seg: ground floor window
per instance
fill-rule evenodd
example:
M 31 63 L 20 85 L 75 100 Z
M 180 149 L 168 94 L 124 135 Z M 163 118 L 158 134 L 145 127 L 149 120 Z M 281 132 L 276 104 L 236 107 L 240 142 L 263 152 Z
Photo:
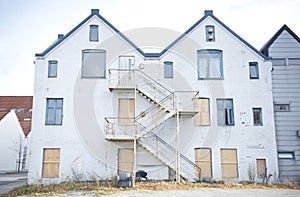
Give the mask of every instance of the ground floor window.
M 59 172 L 60 156 L 60 148 L 44 148 L 43 153 L 43 164 L 42 173 L 42 177 L 50 178 L 54 178 L 59 176 Z
M 265 177 L 266 173 L 266 160 L 264 159 L 256 159 L 257 169 L 257 176 L 260 177 Z
M 199 170 L 196 166 L 197 177 L 207 178 L 211 178 L 212 176 L 212 164 L 211 149 L 209 148 L 195 148 L 195 162 L 198 167 L 200 167 L 201 171 L 199 172 Z M 199 174 L 199 173 L 200 173 L 200 177 Z
M 221 149 L 221 159 L 222 177 L 225 178 L 238 178 L 238 170 L 237 153 L 237 149 Z

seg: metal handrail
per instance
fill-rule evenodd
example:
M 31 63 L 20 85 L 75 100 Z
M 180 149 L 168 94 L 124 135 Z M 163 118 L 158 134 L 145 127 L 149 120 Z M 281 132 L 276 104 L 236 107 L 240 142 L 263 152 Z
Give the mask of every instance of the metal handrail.
M 130 71 L 134 72 L 138 72 L 140 73 L 150 80 L 156 84 L 160 87 L 164 89 L 166 91 L 170 93 L 170 94 L 174 92 L 171 91 L 161 84 L 145 73 L 138 69 L 108 69 L 108 71 L 111 75 L 111 71 L 122 71 L 126 72 L 124 71 L 128 72 Z
M 201 168 L 195 163 L 189 159 L 184 155 L 181 153 L 179 153 L 181 159 L 182 159 L 188 163 L 190 165 L 195 168 L 197 168 L 199 177 L 198 177 L 200 182 L 201 178 Z M 170 150 L 174 152 L 176 152 L 176 149 L 172 146 L 169 144 L 164 140 L 157 135 L 150 131 L 149 134 L 150 135 L 160 142 L 161 143 Z

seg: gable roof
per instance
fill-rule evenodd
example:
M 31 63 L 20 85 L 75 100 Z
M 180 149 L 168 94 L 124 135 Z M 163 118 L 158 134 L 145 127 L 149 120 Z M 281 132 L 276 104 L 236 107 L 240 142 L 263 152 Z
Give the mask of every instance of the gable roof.
M 296 40 L 300 43 L 300 39 L 285 23 L 275 34 L 262 48 L 260 51 L 265 55 L 267 56 L 269 55 L 268 52 L 269 47 L 273 44 L 276 39 L 281 35 L 284 30 L 285 30 Z
M 0 109 L 1 107 L 0 114 L 0 121 L 9 113 L 11 109 L 15 109 L 16 111 L 16 115 L 23 131 L 25 137 L 30 133 L 31 129 L 31 122 L 32 114 L 30 110 L 32 109 L 32 105 L 33 97 L 31 96 L 0 96 Z M 25 111 L 18 111 L 18 109 L 21 109 Z
M 255 48 L 237 34 L 233 31 L 216 17 L 213 15 L 213 11 L 211 10 L 205 10 L 204 15 L 204 16 L 193 25 L 170 44 L 164 49 L 159 53 L 145 53 L 130 40 L 122 33 L 110 23 L 103 17 L 99 14 L 99 9 L 91 9 L 91 14 L 74 28 L 68 33 L 64 36 L 61 34 L 58 35 L 58 39 L 43 52 L 42 53 L 38 53 L 37 52 L 36 57 L 40 57 L 44 56 L 58 45 L 67 38 L 91 18 L 94 16 L 98 17 L 114 31 L 119 35 L 126 41 L 143 56 L 146 57 L 152 57 L 157 58 L 163 55 L 164 54 L 181 40 L 200 24 L 203 21 L 209 16 L 222 26 L 234 36 L 252 50 L 260 56 L 265 59 L 270 59 Z

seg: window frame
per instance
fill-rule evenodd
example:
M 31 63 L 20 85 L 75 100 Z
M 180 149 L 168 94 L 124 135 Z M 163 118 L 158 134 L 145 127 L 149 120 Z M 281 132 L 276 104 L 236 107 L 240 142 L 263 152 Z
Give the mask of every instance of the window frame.
M 173 78 L 174 75 L 173 70 L 173 62 L 171 61 L 165 61 L 164 64 L 164 78 Z
M 220 126 L 235 126 L 234 113 L 234 103 L 232 98 L 220 98 L 222 99 L 218 99 L 216 100 L 217 108 L 217 125 Z M 224 118 L 222 125 L 220 122 L 218 114 L 221 113 L 218 111 L 223 110 L 221 111 L 225 110 L 226 109 L 226 110 L 223 117 Z M 222 101 L 223 102 L 222 106 L 223 105 L 222 109 L 219 109 L 218 105 L 218 101 Z M 226 101 L 230 101 L 231 103 L 231 108 L 226 107 Z M 229 114 L 230 120 L 231 120 L 230 122 L 232 123 L 226 123 L 228 122 L 227 118 L 228 120 L 228 114 Z M 231 113 L 228 113 L 228 110 L 229 109 L 230 112 L 230 109 L 231 109 Z
M 206 49 L 202 50 L 197 50 L 197 64 L 198 80 L 224 80 L 223 63 L 223 51 L 219 49 Z M 200 69 L 201 67 L 200 62 L 199 60 L 201 55 L 206 56 L 211 54 L 217 54 L 218 56 L 219 62 L 220 62 L 218 70 L 220 75 L 220 77 L 212 77 L 202 76 L 201 73 Z M 206 61 L 209 61 L 209 63 L 212 62 L 208 60 L 213 60 L 210 58 L 206 58 Z M 208 70 L 209 68 L 211 66 L 208 66 Z M 204 56 L 203 58 L 205 58 Z
M 263 126 L 263 121 L 262 112 L 262 108 L 260 107 L 254 107 L 253 109 L 252 107 L 253 121 L 253 125 L 256 126 Z M 256 117 L 255 113 L 258 112 L 259 114 L 259 123 L 256 123 L 256 120 L 255 115 Z
M 259 79 L 259 69 L 258 62 L 252 61 L 253 62 L 249 62 L 249 78 L 252 79 Z M 255 75 L 257 76 L 253 76 L 254 74 L 253 72 L 252 74 L 252 70 L 251 67 L 254 67 L 255 68 Z
M 57 78 L 57 77 L 58 61 L 56 60 L 49 60 L 48 63 L 48 78 Z M 52 71 L 54 71 L 53 75 L 52 76 Z
M 82 50 L 82 57 L 81 74 L 81 78 L 101 78 L 105 79 L 106 77 L 106 50 L 98 49 L 86 49 Z M 85 76 L 84 74 L 84 70 L 85 54 L 90 54 L 93 53 L 99 53 L 104 54 L 104 58 L 103 62 L 104 62 L 103 70 L 103 74 L 102 74 L 98 76 L 94 75 L 95 76 Z
M 94 24 L 92 24 L 91 26 L 90 24 L 89 35 L 89 41 L 92 42 L 98 42 L 99 40 L 99 26 Z
M 63 107 L 64 105 L 63 100 L 65 99 L 61 98 L 47 98 L 46 101 L 46 112 L 45 125 L 48 126 L 61 126 L 63 123 Z M 54 121 L 53 123 L 49 123 L 48 116 L 48 111 L 51 109 L 54 109 Z M 57 116 L 56 112 L 57 110 L 61 110 L 61 115 L 60 122 L 58 123 L 56 123 L 56 116 Z M 50 109 L 49 105 L 49 102 L 52 100 L 56 101 L 55 102 L 55 107 L 51 107 Z M 57 101 L 61 99 L 62 105 L 61 107 L 57 107 Z
M 206 35 L 206 42 L 215 42 L 215 27 L 212 25 L 207 25 L 206 27 L 205 25 Z M 212 35 L 213 38 L 211 39 L 210 40 L 209 35 Z M 212 31 L 210 31 L 210 28 L 212 28 Z

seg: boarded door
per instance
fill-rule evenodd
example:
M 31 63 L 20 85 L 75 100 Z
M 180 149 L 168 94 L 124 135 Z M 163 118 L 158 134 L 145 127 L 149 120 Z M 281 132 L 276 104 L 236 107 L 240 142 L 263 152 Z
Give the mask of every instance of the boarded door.
M 265 177 L 266 167 L 266 160 L 264 159 L 258 159 L 256 160 L 257 166 L 257 173 L 258 177 Z
M 224 178 L 237 178 L 238 176 L 238 171 L 237 154 L 237 150 L 235 149 L 221 149 L 221 158 L 222 176 Z
M 131 148 L 121 148 L 123 149 L 119 149 L 118 154 L 118 172 L 121 173 L 131 173 L 132 175 L 133 170 L 133 166 L 134 158 L 133 149 Z
M 60 154 L 60 149 L 58 148 L 46 148 L 44 149 L 43 158 L 43 164 L 42 177 L 58 177 L 59 173 Z
M 130 98 L 131 99 L 125 98 L 127 99 L 120 98 L 119 101 L 118 109 L 119 119 L 119 125 L 134 125 L 135 107 L 135 100 Z
M 211 178 L 212 176 L 212 164 L 211 153 L 211 149 L 207 148 L 196 148 L 195 151 L 195 161 L 196 165 L 200 167 L 201 168 L 201 172 L 200 176 L 203 178 L 204 177 Z M 197 171 L 198 173 L 198 168 L 196 168 L 196 173 Z M 197 173 L 197 177 L 198 176 L 200 175 Z
M 194 110 L 199 112 L 195 115 L 194 120 L 194 125 L 199 126 L 203 126 L 210 125 L 210 121 L 209 104 L 209 99 L 207 98 L 196 98 L 198 99 L 194 99 Z

